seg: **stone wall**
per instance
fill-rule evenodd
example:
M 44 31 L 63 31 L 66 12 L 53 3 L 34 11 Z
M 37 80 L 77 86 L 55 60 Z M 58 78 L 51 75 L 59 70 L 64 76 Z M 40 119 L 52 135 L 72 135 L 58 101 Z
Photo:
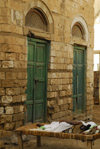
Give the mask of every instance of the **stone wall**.
M 93 6 L 93 0 L 72 0 L 74 1 L 66 0 L 42 0 L 44 1 L 38 0 L 20 0 L 16 1 L 12 0 L 0 0 L 0 129 L 12 130 L 22 125 L 25 118 L 24 113 L 25 109 L 24 102 L 26 100 L 26 96 L 25 92 L 27 84 L 27 30 L 29 30 L 25 26 L 25 16 L 29 10 L 35 6 L 37 6 L 46 11 L 51 14 L 54 22 L 54 27 L 50 30 L 54 31 L 48 33 L 38 32 L 37 30 L 31 29 L 34 34 L 38 37 L 47 39 L 51 41 L 50 58 L 48 72 L 48 88 L 47 99 L 48 121 L 54 120 L 67 119 L 71 119 L 75 117 L 79 116 L 79 118 L 91 118 L 93 106 L 93 45 L 94 40 L 93 33 L 93 25 L 94 21 L 93 14 L 94 11 Z M 86 84 L 86 100 L 87 98 L 86 107 L 86 113 L 79 115 L 74 115 L 73 112 L 72 85 L 73 75 L 73 47 L 74 43 L 85 46 L 87 47 L 87 51 Z M 83 17 L 88 27 L 89 36 L 87 41 L 85 40 L 81 40 L 77 38 L 73 38 L 71 34 L 71 26 L 74 19 L 78 17 L 78 16 Z M 52 19 L 48 16 L 50 21 Z
M 72 101 L 72 97 L 71 99 L 72 93 L 72 72 L 73 54 L 73 47 L 70 45 L 65 44 L 61 42 L 62 43 L 56 42 L 52 42 L 51 45 L 51 49 L 50 66 L 50 71 L 48 74 L 48 116 L 49 120 L 55 120 L 67 118 L 72 118 L 72 108 L 73 110 Z
M 27 75 L 26 71 L 27 65 L 26 43 L 25 39 L 22 35 L 22 28 L 18 23 L 14 24 L 11 17 L 12 11 L 10 3 L 11 2 L 7 3 L 9 2 L 5 0 L 1 0 L 0 3 L 0 129 L 11 130 L 12 130 L 22 125 L 23 125 L 24 117 L 24 102 L 26 99 L 25 91 L 26 89 Z

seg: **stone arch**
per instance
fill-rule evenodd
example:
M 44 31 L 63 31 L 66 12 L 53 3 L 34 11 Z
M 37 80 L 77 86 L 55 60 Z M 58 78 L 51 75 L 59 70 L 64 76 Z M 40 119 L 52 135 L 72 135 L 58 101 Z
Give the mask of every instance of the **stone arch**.
M 47 33 L 48 29 L 48 24 L 47 20 L 43 14 L 44 13 L 41 13 L 38 9 L 32 8 L 27 14 L 25 18 L 25 26 L 31 27 L 37 29 L 44 31 L 46 31 Z
M 84 40 L 87 41 L 89 40 L 89 36 L 88 27 L 86 23 L 86 22 L 83 17 L 80 16 L 76 17 L 75 17 L 71 25 L 71 32 L 72 30 L 74 26 L 74 25 L 79 24 L 80 24 L 81 28 L 82 26 L 83 31 L 82 31 L 84 34 Z
M 84 39 L 84 30 L 80 23 L 75 23 L 73 27 L 72 28 L 72 36 L 77 37 L 83 39 Z
M 28 4 L 24 10 L 24 16 L 26 16 L 29 11 L 33 8 L 39 10 L 45 17 L 48 23 L 48 31 L 51 33 L 55 32 L 54 31 L 54 21 L 51 13 L 49 9 L 46 5 L 42 0 L 35 0 L 37 1 L 30 0 L 29 5 Z

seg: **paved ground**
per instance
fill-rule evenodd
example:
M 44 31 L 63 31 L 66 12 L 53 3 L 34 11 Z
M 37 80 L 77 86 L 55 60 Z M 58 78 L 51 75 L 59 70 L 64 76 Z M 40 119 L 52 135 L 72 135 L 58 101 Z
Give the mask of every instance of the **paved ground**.
M 88 145 L 84 142 L 73 140 L 67 140 L 52 138 L 43 137 L 42 140 L 42 147 L 39 148 L 42 149 L 89 149 Z M 33 137 L 28 141 L 24 142 L 24 149 L 39 149 L 36 146 L 36 139 L 37 138 Z M 100 106 L 96 105 L 95 107 L 94 105 L 94 109 L 93 120 L 98 124 L 100 124 Z M 19 149 L 18 146 L 19 145 L 10 145 L 8 141 L 8 144 L 5 144 L 5 149 Z M 100 139 L 96 141 L 95 140 L 93 148 L 91 149 L 100 149 Z

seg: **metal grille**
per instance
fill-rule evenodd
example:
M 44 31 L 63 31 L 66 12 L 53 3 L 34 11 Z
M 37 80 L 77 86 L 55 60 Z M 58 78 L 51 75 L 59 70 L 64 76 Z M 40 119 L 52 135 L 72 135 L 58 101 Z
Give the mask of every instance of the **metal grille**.
M 47 31 L 47 23 L 45 18 L 44 15 L 39 12 L 40 11 L 35 10 L 31 10 L 26 16 L 26 21 L 25 19 L 26 23 L 25 21 L 26 25 L 26 26 L 33 27 L 37 29 L 44 30 L 42 31 Z
M 72 35 L 79 38 L 83 39 L 84 37 L 84 35 L 82 27 L 79 26 L 81 25 L 76 25 L 78 24 L 74 25 L 74 27 L 72 29 Z

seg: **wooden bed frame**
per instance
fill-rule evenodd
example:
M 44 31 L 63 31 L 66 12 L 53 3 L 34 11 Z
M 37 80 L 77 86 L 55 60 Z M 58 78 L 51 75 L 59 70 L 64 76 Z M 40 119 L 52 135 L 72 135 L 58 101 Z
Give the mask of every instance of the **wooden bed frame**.
M 37 128 L 36 123 L 34 124 L 29 124 L 25 126 L 23 126 L 17 129 L 16 129 L 15 133 L 16 131 L 18 138 L 19 149 L 24 149 L 23 146 L 22 134 L 23 135 L 32 135 L 37 137 L 37 147 L 40 147 L 41 145 L 41 137 L 43 136 L 48 137 L 52 137 L 64 139 L 71 139 L 80 140 L 86 142 L 87 142 L 88 146 L 88 149 L 92 149 L 93 145 L 93 143 L 95 140 L 100 138 L 100 133 L 91 135 L 78 134 L 68 133 L 63 133 L 59 132 L 61 133 L 56 132 L 55 134 L 55 132 L 51 132 L 43 131 L 32 130 L 33 128 Z

